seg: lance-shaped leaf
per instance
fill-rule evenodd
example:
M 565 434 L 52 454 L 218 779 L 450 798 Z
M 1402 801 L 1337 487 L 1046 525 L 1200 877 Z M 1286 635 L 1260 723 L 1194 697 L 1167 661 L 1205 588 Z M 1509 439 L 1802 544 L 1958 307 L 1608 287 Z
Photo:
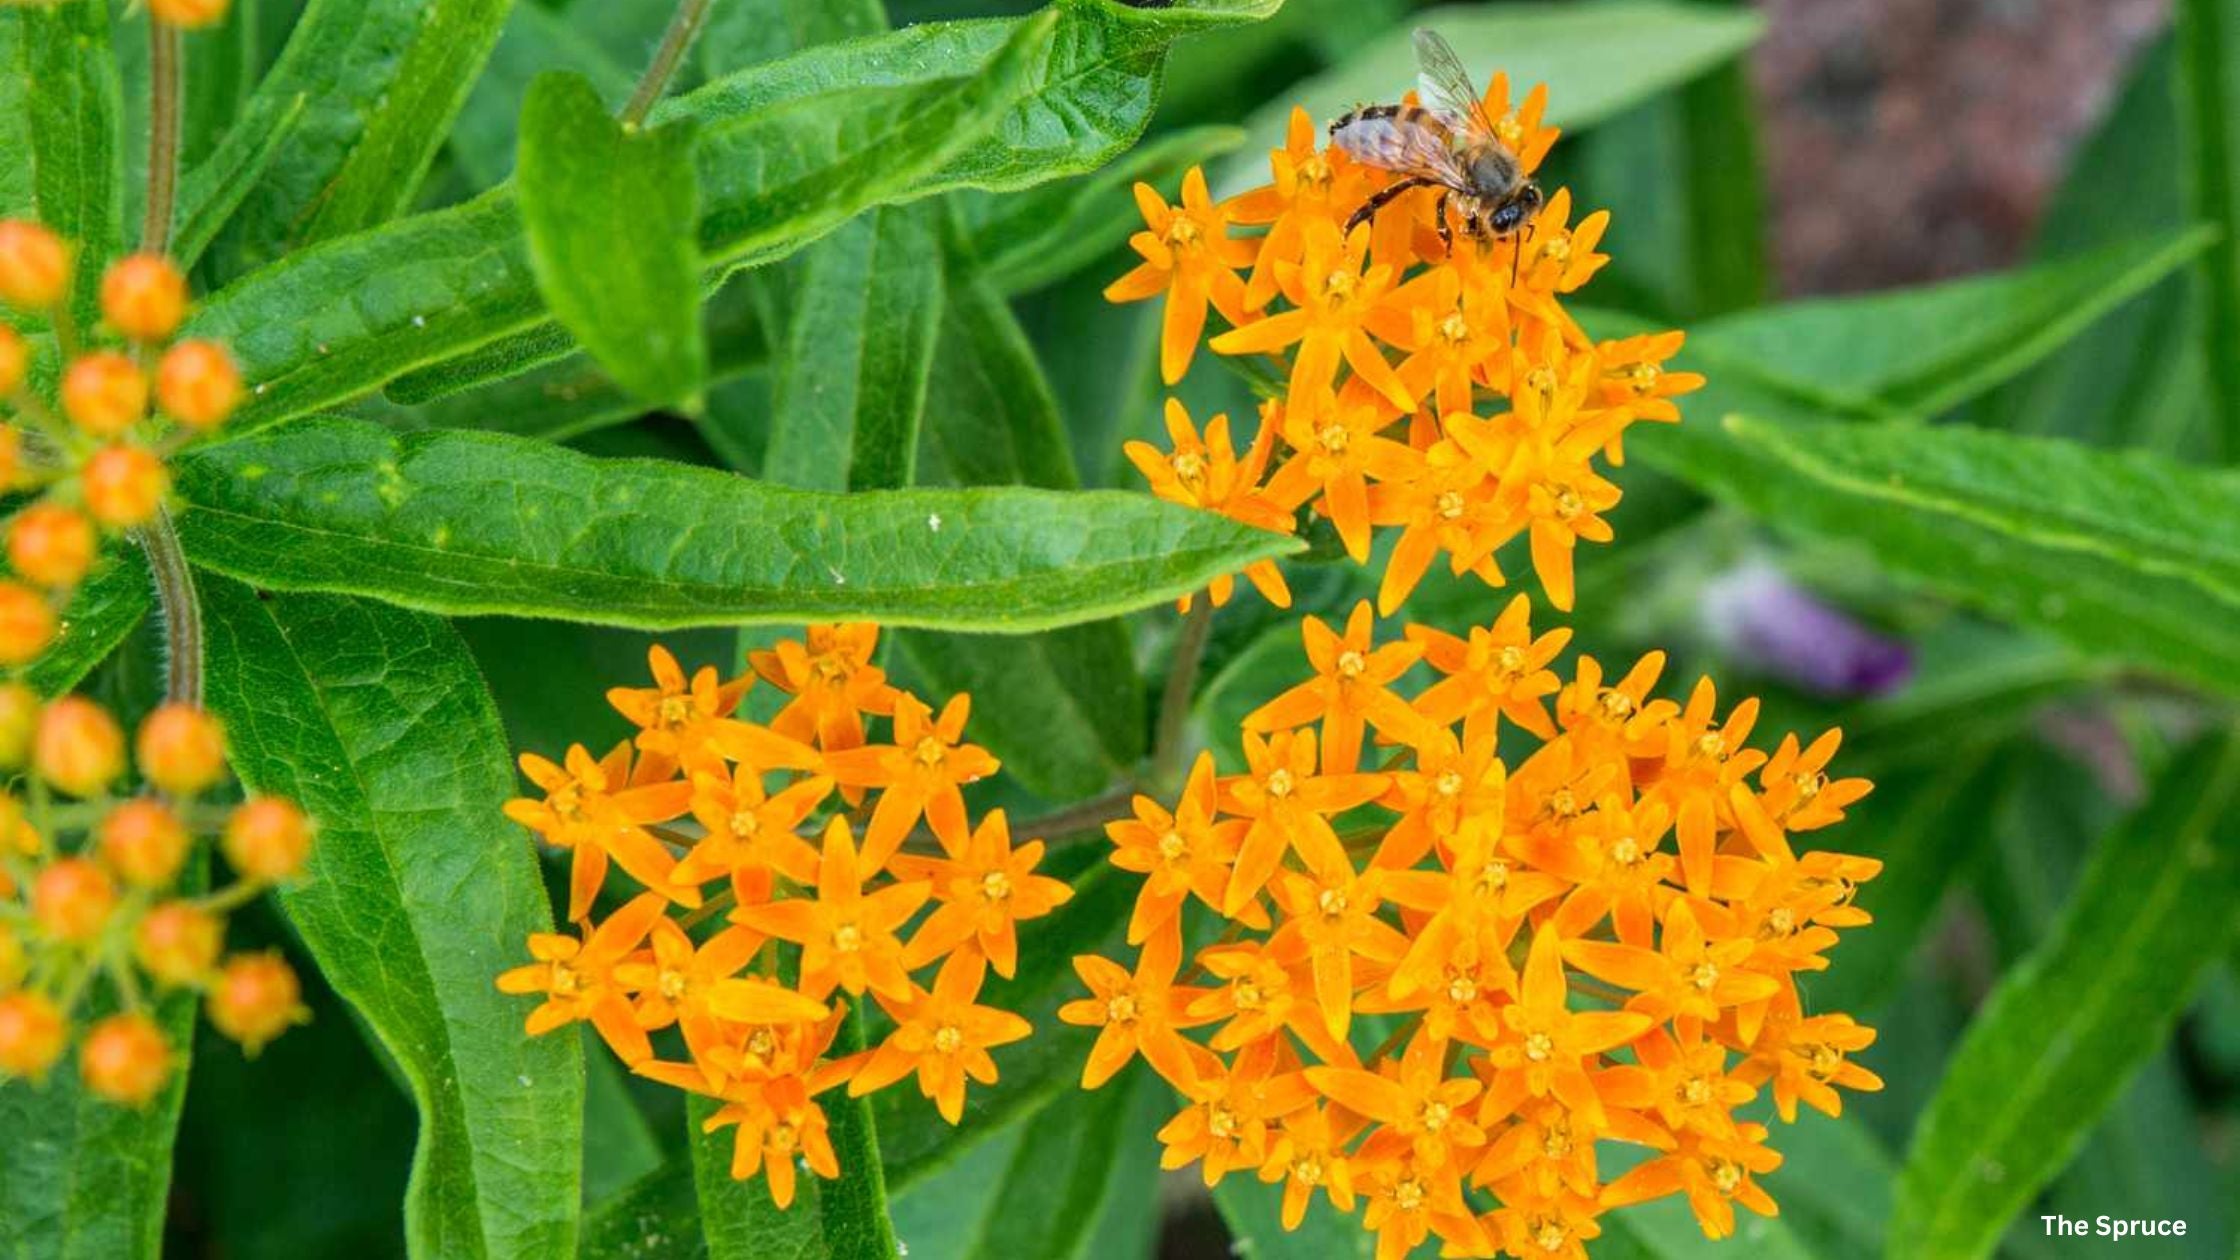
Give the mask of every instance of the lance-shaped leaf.
M 2240 334 L 2240 204 L 2240 28 L 2240 5 L 2230 0 L 2184 0 L 2178 6 L 2179 85 L 2189 176 L 2185 184 L 2196 217 L 2217 227 L 2217 236 L 2202 264 L 2203 312 L 2199 333 L 2211 384 L 2212 413 L 2218 420 L 2214 447 L 2228 463 L 2240 457 L 2240 358 L 2233 351 Z
M 700 263 L 691 235 L 699 215 L 699 189 L 692 155 L 693 123 L 683 122 L 647 129 L 618 122 L 609 112 L 596 86 L 580 75 L 556 71 L 533 82 L 522 110 L 518 197 L 533 272 L 545 303 L 561 323 L 621 385 L 651 403 L 681 403 L 696 411 L 707 373 L 707 348 L 701 336 L 698 283 Z
M 312 0 L 297 19 L 279 59 L 251 97 L 222 148 L 253 149 L 273 132 L 288 132 L 223 236 L 215 257 L 226 275 L 236 275 L 297 249 L 380 224 L 408 207 L 503 26 L 513 0 Z
M 1122 492 L 1068 494 L 1022 489 L 892 491 L 844 496 L 784 489 L 711 470 L 652 460 L 602 460 L 532 440 L 452 430 L 401 435 L 361 422 L 311 419 L 181 456 L 177 468 L 190 556 L 199 564 L 271 588 L 363 594 L 435 612 L 515 614 L 647 627 L 864 619 L 892 625 L 992 631 L 1043 628 L 1129 611 L 1176 596 L 1253 560 L 1293 549 L 1291 539 Z
M 225 339 L 240 360 L 253 394 L 233 422 L 235 432 L 356 396 L 415 369 L 471 353 L 475 378 L 500 379 L 567 352 L 571 342 L 551 321 L 540 299 L 513 191 L 503 186 L 471 201 L 293 255 L 210 298 L 190 323 L 191 333 Z M 696 160 L 703 193 L 698 246 L 710 267 L 775 259 L 873 205 L 924 195 L 925 176 L 976 136 L 997 125 L 1047 55 L 1054 20 L 1045 18 L 1018 23 L 1010 40 L 966 74 L 901 85 L 848 87 L 772 100 L 738 112 L 666 115 L 702 124 Z M 454 379 L 419 396 L 450 392 L 466 383 Z
M 2171 762 L 2140 812 L 2104 840 L 2048 938 L 2005 977 L 1976 1017 L 1917 1127 L 1901 1180 L 1888 1236 L 1909 1254 L 1961 1258 L 1989 1255 L 2010 1220 L 2057 1174 L 2134 1074 L 2161 1049 L 2200 976 L 2230 951 L 2238 922 L 2231 909 L 2240 897 L 2240 833 L 2230 825 L 2240 798 L 2240 740 L 2228 731 L 2198 743 Z
M 2103 453 L 2070 443 L 1955 427 L 1783 424 L 1732 415 L 1719 428 L 1697 422 L 1640 434 L 1640 457 L 1781 528 L 1855 543 L 1893 574 L 1912 578 L 1954 600 L 2051 634 L 2089 653 L 2188 678 L 2228 692 L 2240 692 L 2240 478 L 2226 470 L 2201 470 L 2143 452 Z
M 547 1256 L 573 1251 L 576 1233 L 584 1075 L 577 1037 L 524 1035 L 525 1000 L 498 993 L 493 977 L 525 958 L 527 935 L 552 929 L 549 908 L 530 844 L 499 812 L 515 786 L 503 730 L 470 654 L 442 620 L 367 602 L 323 596 L 272 596 L 205 574 L 210 703 L 226 724 L 236 769 L 249 789 L 298 801 L 319 826 L 306 880 L 280 893 L 282 905 L 328 982 L 355 1009 L 408 1084 L 422 1121 L 405 1212 L 408 1250 L 424 1257 Z

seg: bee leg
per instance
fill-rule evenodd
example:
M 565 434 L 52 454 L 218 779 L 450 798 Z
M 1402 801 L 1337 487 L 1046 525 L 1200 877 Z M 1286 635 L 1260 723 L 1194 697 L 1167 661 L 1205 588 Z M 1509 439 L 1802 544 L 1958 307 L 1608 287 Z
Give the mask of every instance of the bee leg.
M 1451 191 L 1442 188 L 1435 205 L 1435 216 L 1438 235 L 1447 256 L 1451 259 L 1454 252 L 1453 236 L 1448 216 Z
M 1347 220 L 1344 227 L 1344 234 L 1349 237 L 1357 226 L 1373 217 L 1378 210 L 1398 196 L 1417 187 L 1427 186 L 1431 181 L 1409 175 L 1389 185 L 1369 197 Z

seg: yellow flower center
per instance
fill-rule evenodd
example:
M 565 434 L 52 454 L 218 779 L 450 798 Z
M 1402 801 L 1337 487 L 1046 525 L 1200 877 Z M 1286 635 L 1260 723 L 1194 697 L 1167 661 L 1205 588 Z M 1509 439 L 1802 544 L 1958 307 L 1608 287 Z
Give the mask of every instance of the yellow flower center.
M 1534 1243 L 1545 1252 L 1553 1253 L 1562 1250 L 1569 1238 L 1569 1229 L 1560 1222 L 1552 1219 L 1543 1219 L 1531 1228 Z
M 1450 348 L 1459 348 L 1468 342 L 1471 329 L 1461 312 L 1457 311 L 1449 314 L 1438 324 L 1437 332 L 1442 341 Z
M 1661 366 L 1656 363 L 1644 361 L 1630 365 L 1619 374 L 1636 396 L 1646 396 L 1654 392 L 1663 374 Z
M 1180 251 L 1195 251 L 1202 243 L 1203 231 L 1194 218 L 1186 214 L 1175 214 L 1164 234 L 1164 240 L 1170 247 Z
M 1524 135 L 1522 124 L 1514 114 L 1506 114 L 1494 124 L 1494 131 L 1498 138 L 1513 151 L 1521 145 Z
M 1777 907 L 1766 916 L 1766 934 L 1773 937 L 1787 937 L 1796 930 L 1796 918 L 1793 910 L 1787 907 Z
M 1518 645 L 1505 645 L 1499 651 L 1496 658 L 1498 670 L 1503 674 L 1513 676 L 1522 672 L 1526 662 L 1526 655 Z
M 658 990 L 662 997 L 673 1002 L 683 997 L 688 987 L 688 978 L 685 972 L 665 968 L 660 971 L 658 978 Z
M 813 658 L 810 665 L 810 671 L 817 680 L 829 686 L 836 686 L 844 682 L 850 675 L 852 671 L 848 662 L 836 653 L 826 653 Z
M 1187 840 L 1176 830 L 1169 830 L 1157 841 L 1157 851 L 1163 861 L 1171 865 L 1186 857 L 1188 850 Z
M 1258 1010 L 1265 1004 L 1265 996 L 1259 985 L 1249 978 L 1240 978 L 1232 985 L 1232 994 L 1234 1005 L 1241 1011 Z
M 1421 1126 L 1426 1133 L 1439 1133 L 1451 1119 L 1452 1109 L 1450 1105 L 1438 1099 L 1431 1099 L 1423 1104 L 1420 1115 Z
M 1461 517 L 1466 509 L 1466 500 L 1459 491 L 1447 490 L 1439 494 L 1434 502 L 1434 509 L 1440 518 L 1452 521 Z
M 1116 994 L 1106 1001 L 1106 1015 L 1108 1023 L 1127 1025 L 1133 1023 L 1139 1018 L 1140 1012 L 1136 996 L 1132 991 Z
M 1708 760 L 1719 760 L 1724 758 L 1727 752 L 1726 741 L 1719 731 L 1707 731 L 1696 739 L 1694 746 L 1698 755 Z
M 1408 1176 L 1399 1181 L 1394 1187 L 1393 1198 L 1395 1204 L 1402 1212 L 1411 1212 L 1421 1208 L 1427 1197 L 1426 1189 L 1421 1181 L 1413 1176 Z
M 1558 817 L 1572 817 L 1577 815 L 1579 808 L 1575 795 L 1569 787 L 1562 787 L 1554 790 L 1549 797 L 1548 806 L 1551 813 Z
M 1510 879 L 1510 866 L 1505 860 L 1497 860 L 1488 861 L 1478 875 L 1477 887 L 1480 894 L 1498 893 L 1506 887 Z
M 1288 797 L 1295 789 L 1295 781 L 1289 769 L 1279 767 L 1268 774 L 1263 782 L 1267 795 L 1278 799 Z
M 1337 672 L 1341 678 L 1350 679 L 1359 677 L 1366 669 L 1366 658 L 1361 652 L 1349 649 L 1339 656 L 1336 663 Z
M 1350 432 L 1344 425 L 1334 422 L 1323 427 L 1317 435 L 1317 440 L 1327 454 L 1340 455 L 1346 452 L 1350 444 Z
M 1298 1156 L 1291 1164 L 1290 1173 L 1292 1178 L 1305 1185 L 1312 1186 L 1320 1184 L 1325 1174 L 1325 1168 L 1320 1158 L 1311 1154 Z
M 1574 1143 L 1567 1123 L 1560 1119 L 1544 1128 L 1541 1146 L 1546 1157 L 1559 1159 L 1568 1156 L 1574 1149 Z
M 836 952 L 849 953 L 858 951 L 863 946 L 863 933 L 855 923 L 843 923 L 833 930 L 831 936 L 831 946 Z
M 1334 888 L 1322 890 L 1318 896 L 1318 907 L 1324 918 L 1333 919 L 1343 916 L 1349 909 L 1349 898 L 1343 890 Z
M 1606 689 L 1598 696 L 1598 706 L 1605 719 L 1614 722 L 1625 720 L 1633 714 L 1635 707 L 1633 699 L 1624 692 L 1614 689 Z
M 980 893 L 983 900 L 991 903 L 1005 901 L 1011 897 L 1013 888 L 1006 871 L 995 870 L 985 873 L 980 882 Z
M 1554 1039 L 1546 1032 L 1533 1032 L 1524 1039 L 1524 1051 L 1526 1058 L 1534 1062 L 1544 1062 L 1553 1056 L 1555 1049 Z
M 1323 285 L 1324 298 L 1333 305 L 1349 303 L 1355 296 L 1359 285 L 1359 278 L 1347 270 L 1339 269 L 1331 272 L 1326 278 Z
M 1458 797 L 1464 785 L 1463 776 L 1457 771 L 1450 769 L 1440 773 L 1434 781 L 1434 789 L 1440 797 L 1450 799 Z
M 1579 518 L 1586 510 L 1583 498 L 1575 488 L 1568 484 L 1559 484 L 1549 486 L 1554 513 L 1558 520 L 1568 522 Z
M 1334 180 L 1334 173 L 1329 163 L 1319 152 L 1303 160 L 1297 167 L 1297 178 L 1302 189 L 1325 193 Z
M 556 961 L 550 964 L 549 992 L 556 997 L 571 997 L 580 994 L 584 987 L 582 974 L 568 963 Z
M 1825 1043 L 1814 1043 L 1800 1049 L 1808 1061 L 1808 1069 L 1813 1076 L 1824 1081 L 1836 1075 L 1843 1065 L 1843 1055 L 1841 1051 Z
M 1446 991 L 1449 1001 L 1457 1005 L 1464 1005 L 1474 1001 L 1478 994 L 1478 987 L 1473 977 L 1462 972 L 1450 976 Z
M 1824 773 L 1815 773 L 1807 775 L 1801 774 L 1793 776 L 1793 783 L 1797 792 L 1800 804 L 1811 802 L 1827 784 L 1827 779 Z
M 751 838 L 758 834 L 762 824 L 758 815 L 750 809 L 742 808 L 731 813 L 727 820 L 727 830 L 735 838 L 743 840 Z
M 1235 1137 L 1240 1127 L 1239 1119 L 1232 1109 L 1222 1103 L 1213 1103 L 1208 1106 L 1208 1131 L 1214 1138 L 1229 1139 Z
M 776 1035 L 770 1028 L 757 1026 L 749 1033 L 746 1043 L 746 1051 L 754 1058 L 766 1060 L 774 1054 L 778 1047 L 778 1040 Z
M 1560 265 L 1567 263 L 1571 255 L 1572 237 L 1568 230 L 1550 234 L 1543 238 L 1541 249 L 1542 257 L 1553 261 Z
M 1195 485 L 1203 480 L 1206 470 L 1206 460 L 1200 453 L 1193 451 L 1177 451 L 1170 458 L 1170 464 L 1177 478 L 1185 483 Z
M 1708 1079 L 1702 1076 L 1692 1076 L 1686 1080 L 1679 1093 L 1680 1100 L 1686 1105 L 1692 1107 L 1701 1106 L 1709 1102 L 1712 1096 L 1712 1088 Z
M 930 734 L 921 738 L 914 747 L 914 756 L 921 766 L 930 768 L 940 766 L 946 758 L 947 746 L 937 737 Z
M 1711 1162 L 1707 1168 L 1712 1183 L 1722 1196 L 1732 1197 L 1739 1189 L 1744 1179 L 1744 1170 L 1731 1160 L 1719 1159 Z
M 964 1045 L 964 1039 L 961 1030 L 953 1024 L 944 1024 L 937 1029 L 932 1038 L 932 1043 L 935 1050 L 942 1055 L 953 1055 Z
M 1710 962 L 1700 962 L 1689 971 L 1689 981 L 1698 991 L 1708 993 L 1716 986 L 1720 977 L 1720 969 Z
M 661 724 L 671 726 L 682 724 L 689 718 L 691 710 L 688 698 L 682 695 L 670 695 L 664 697 L 658 707 L 658 717 Z
M 1622 836 L 1611 845 L 1610 854 L 1612 861 L 1622 866 L 1631 866 L 1637 864 L 1642 858 L 1641 846 L 1633 836 Z
M 766 1134 L 766 1147 L 770 1151 L 788 1155 L 796 1148 L 799 1138 L 798 1131 L 795 1125 L 782 1122 L 771 1127 Z

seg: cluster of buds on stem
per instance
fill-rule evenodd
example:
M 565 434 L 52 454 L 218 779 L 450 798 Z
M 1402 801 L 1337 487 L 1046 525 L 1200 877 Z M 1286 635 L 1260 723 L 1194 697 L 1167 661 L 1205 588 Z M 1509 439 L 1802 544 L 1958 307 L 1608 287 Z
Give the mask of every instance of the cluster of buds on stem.
M 183 990 L 201 994 L 211 1024 L 251 1054 L 306 1016 L 294 971 L 275 953 L 224 954 L 226 913 L 275 885 L 301 877 L 312 842 L 312 827 L 293 803 L 269 796 L 226 807 L 210 797 L 226 778 L 225 750 L 218 722 L 196 707 L 167 703 L 141 721 L 128 762 L 124 730 L 106 710 L 80 695 L 42 704 L 24 683 L 0 684 L 0 768 L 17 777 L 17 791 L 0 792 L 0 1077 L 42 1080 L 76 1040 L 80 1076 L 91 1093 L 119 1104 L 142 1106 L 160 1094 L 171 1076 L 173 1050 L 152 1012 L 152 999 Z M 213 892 L 199 893 L 198 838 L 215 834 L 234 881 Z M 135 765 L 141 792 L 118 794 Z M 106 1012 L 80 1031 L 83 1014 L 97 1005 Z
M 101 336 L 88 342 L 75 327 L 71 312 L 71 246 L 43 226 L 23 220 L 0 220 L 0 307 L 24 319 L 24 329 L 0 321 L 0 490 L 34 496 L 5 523 L 5 551 L 12 578 L 0 579 L 0 667 L 19 667 L 44 653 L 58 634 L 61 609 L 97 562 L 103 537 L 150 523 L 161 511 L 170 485 L 165 459 L 183 445 L 219 427 L 239 403 L 241 375 L 225 347 L 203 339 L 172 340 L 189 307 L 187 280 L 168 259 L 148 254 L 129 255 L 109 266 L 100 285 Z M 58 380 L 50 394 L 36 388 L 38 350 L 50 340 L 59 358 Z
M 721 1102 L 708 1127 L 736 1126 L 732 1176 L 764 1176 L 777 1205 L 791 1206 L 798 1160 L 823 1178 L 840 1174 L 819 1094 L 838 1085 L 859 1096 L 910 1076 L 951 1124 L 962 1119 L 967 1080 L 993 1084 L 998 1070 L 989 1051 L 1029 1035 L 1024 1018 L 978 1001 L 986 974 L 1014 975 L 1017 922 L 1048 914 L 1072 895 L 1065 883 L 1034 873 L 1045 847 L 1039 840 L 1015 846 L 1001 810 L 972 823 L 961 789 L 998 769 L 996 758 L 963 740 L 970 698 L 957 695 L 938 712 L 890 682 L 875 661 L 876 626 L 817 626 L 752 658 L 755 674 L 725 681 L 709 666 L 689 678 L 665 649 L 651 650 L 652 688 L 615 688 L 607 698 L 639 733 L 599 758 L 578 744 L 559 763 L 523 754 L 520 767 L 544 796 L 510 802 L 507 814 L 572 856 L 569 912 L 576 934 L 537 934 L 527 943 L 534 961 L 498 977 L 501 990 L 545 998 L 526 1019 L 532 1035 L 586 1021 L 636 1073 Z M 849 1002 L 869 996 L 885 1014 L 878 1045 L 855 1053 L 833 1051 Z M 788 698 L 765 725 L 735 716 L 757 675 Z M 614 865 L 644 890 L 602 914 L 599 900 Z

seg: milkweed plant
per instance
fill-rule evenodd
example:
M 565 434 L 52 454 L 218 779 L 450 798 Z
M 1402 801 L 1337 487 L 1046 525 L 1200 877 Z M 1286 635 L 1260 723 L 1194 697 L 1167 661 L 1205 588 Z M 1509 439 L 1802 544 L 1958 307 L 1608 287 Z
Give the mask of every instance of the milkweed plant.
M 0 21 L 0 1249 L 14 1255 L 795 1256 L 1496 1256 L 2036 1254 L 2066 1219 L 2228 1256 L 2240 1070 L 2240 762 L 2231 697 L 2240 690 L 2240 318 L 2225 0 L 2192 0 L 2138 61 L 2051 207 L 2042 252 L 2009 271 L 1863 296 L 1773 301 L 1757 107 L 1742 65 L 1767 20 L 1708 0 L 1562 6 L 1238 0 L 683 0 L 670 6 L 492 0 L 18 0 Z M 2128 150 L 2121 200 L 2094 168 Z

